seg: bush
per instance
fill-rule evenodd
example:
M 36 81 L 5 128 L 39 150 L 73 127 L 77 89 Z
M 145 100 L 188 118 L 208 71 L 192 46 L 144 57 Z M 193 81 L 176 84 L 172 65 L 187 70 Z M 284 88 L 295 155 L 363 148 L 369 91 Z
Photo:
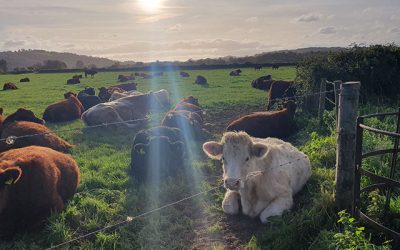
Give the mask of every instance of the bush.
M 387 97 L 394 100 L 400 96 L 400 92 L 398 76 L 400 75 L 400 47 L 393 44 L 389 45 L 375 45 L 368 47 L 355 46 L 347 50 L 339 52 L 309 57 L 300 63 L 297 69 L 297 80 L 301 85 L 301 90 L 307 93 L 319 91 L 319 85 L 322 78 L 326 78 L 330 81 L 338 80 L 347 81 L 361 81 L 361 96 L 363 101 L 372 96 L 377 97 Z

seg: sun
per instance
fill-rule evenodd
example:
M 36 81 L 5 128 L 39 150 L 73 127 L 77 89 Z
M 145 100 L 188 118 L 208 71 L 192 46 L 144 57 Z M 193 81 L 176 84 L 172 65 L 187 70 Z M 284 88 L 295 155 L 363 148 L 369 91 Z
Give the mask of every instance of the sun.
M 149 12 L 154 12 L 158 10 L 161 6 L 163 0 L 138 0 L 139 4 L 142 9 Z

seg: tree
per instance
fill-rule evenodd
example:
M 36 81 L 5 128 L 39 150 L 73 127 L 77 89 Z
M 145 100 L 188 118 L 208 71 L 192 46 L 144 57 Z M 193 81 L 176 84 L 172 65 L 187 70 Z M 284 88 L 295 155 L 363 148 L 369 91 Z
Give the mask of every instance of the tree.
M 82 62 L 84 61 L 78 60 L 77 60 L 76 64 L 76 68 L 81 69 L 85 67 L 84 63 Z
M 67 68 L 67 66 L 65 62 L 57 60 L 46 60 L 44 61 L 43 62 L 42 69 L 54 70 L 65 69 Z
M 7 64 L 6 60 L 2 59 L 1 61 L 0 59 L 0 73 L 6 73 L 7 71 Z

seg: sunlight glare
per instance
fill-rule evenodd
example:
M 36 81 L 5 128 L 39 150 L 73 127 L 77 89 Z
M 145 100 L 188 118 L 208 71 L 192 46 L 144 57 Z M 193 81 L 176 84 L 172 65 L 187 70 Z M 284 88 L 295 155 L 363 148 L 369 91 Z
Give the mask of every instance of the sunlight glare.
M 139 0 L 139 4 L 142 9 L 149 12 L 154 12 L 158 10 L 161 6 L 161 4 L 163 0 Z

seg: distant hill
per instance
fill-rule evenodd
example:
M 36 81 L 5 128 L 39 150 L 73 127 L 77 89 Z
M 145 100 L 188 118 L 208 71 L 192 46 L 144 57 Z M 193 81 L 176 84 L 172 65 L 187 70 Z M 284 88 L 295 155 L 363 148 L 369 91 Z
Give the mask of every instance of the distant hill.
M 15 68 L 29 67 L 41 63 L 46 60 L 59 60 L 65 62 L 68 68 L 76 68 L 77 61 L 82 61 L 84 66 L 95 65 L 98 67 L 108 67 L 114 64 L 116 61 L 105 58 L 94 57 L 90 56 L 80 55 L 69 53 L 54 52 L 42 50 L 21 50 L 17 51 L 12 51 L 0 52 L 0 60 L 2 59 L 6 60 L 7 64 L 8 70 L 12 70 Z
M 68 69 L 77 68 L 77 61 L 81 61 L 85 67 L 90 67 L 94 65 L 98 68 L 105 68 L 120 69 L 126 69 L 132 67 L 146 67 L 153 65 L 171 64 L 177 66 L 194 66 L 217 65 L 246 64 L 272 64 L 276 63 L 281 64 L 295 64 L 308 56 L 318 54 L 325 54 L 329 52 L 337 52 L 345 50 L 347 48 L 337 47 L 311 47 L 307 48 L 303 48 L 290 50 L 283 50 L 263 53 L 241 57 L 229 56 L 217 58 L 207 58 L 195 60 L 190 59 L 186 61 L 162 62 L 153 62 L 147 63 L 131 61 L 120 62 L 106 58 L 95 57 L 70 53 L 53 52 L 41 50 L 25 50 L 0 52 L 0 60 L 4 59 L 7 63 L 8 71 L 11 71 L 15 68 L 25 68 L 30 67 L 36 64 L 40 64 L 47 60 L 57 60 L 65 62 Z

